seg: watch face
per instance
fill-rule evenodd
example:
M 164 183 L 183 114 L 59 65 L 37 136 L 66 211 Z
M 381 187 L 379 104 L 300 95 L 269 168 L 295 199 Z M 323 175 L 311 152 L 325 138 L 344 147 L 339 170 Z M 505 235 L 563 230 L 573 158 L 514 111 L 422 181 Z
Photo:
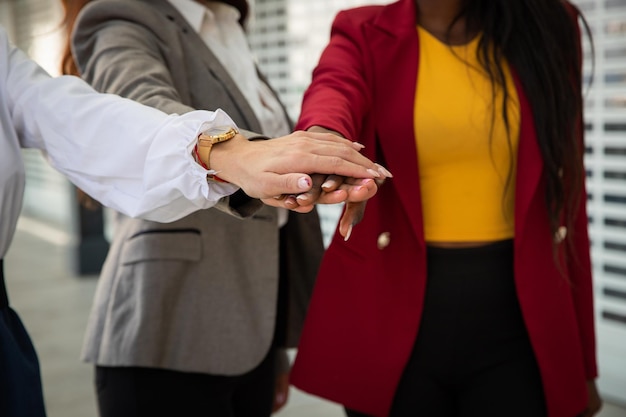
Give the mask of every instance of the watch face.
M 203 145 L 219 143 L 233 138 L 238 132 L 234 127 L 230 126 L 216 126 L 208 129 L 202 133 L 199 137 L 199 145 L 203 146 Z
M 222 135 L 227 133 L 233 129 L 233 127 L 231 126 L 214 126 L 202 132 L 205 135 L 210 137 Z

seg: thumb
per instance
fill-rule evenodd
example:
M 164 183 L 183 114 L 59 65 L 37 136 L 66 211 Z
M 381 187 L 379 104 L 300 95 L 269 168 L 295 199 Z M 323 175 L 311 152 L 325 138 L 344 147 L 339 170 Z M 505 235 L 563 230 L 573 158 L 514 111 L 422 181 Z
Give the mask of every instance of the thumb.
M 281 174 L 273 178 L 270 183 L 266 184 L 266 194 L 269 196 L 299 194 L 308 191 L 312 188 L 312 180 L 309 175 L 296 173 L 291 173 L 289 174 Z

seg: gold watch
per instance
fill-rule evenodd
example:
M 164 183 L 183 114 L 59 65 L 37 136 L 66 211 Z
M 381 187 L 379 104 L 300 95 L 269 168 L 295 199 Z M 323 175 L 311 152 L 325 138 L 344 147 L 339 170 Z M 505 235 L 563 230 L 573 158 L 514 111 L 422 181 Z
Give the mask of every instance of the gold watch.
M 201 133 L 198 138 L 198 155 L 200 159 L 204 164 L 206 169 L 210 170 L 209 159 L 212 148 L 216 144 L 227 141 L 235 137 L 238 132 L 237 129 L 231 126 L 215 126 Z

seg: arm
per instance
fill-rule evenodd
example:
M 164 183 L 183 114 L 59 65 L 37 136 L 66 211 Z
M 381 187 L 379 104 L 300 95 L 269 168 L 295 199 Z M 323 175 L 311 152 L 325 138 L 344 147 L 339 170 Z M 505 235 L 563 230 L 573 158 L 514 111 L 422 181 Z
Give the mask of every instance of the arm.
M 170 221 L 202 208 L 215 204 L 215 187 L 209 187 L 205 179 L 206 173 L 191 158 L 190 151 L 204 123 L 228 116 L 205 112 L 199 112 L 180 117 L 170 117 L 160 112 L 114 96 L 97 94 L 77 77 L 64 77 L 53 79 L 22 52 L 8 43 L 6 34 L 3 30 L 0 34 L 3 50 L 8 51 L 3 83 L 6 89 L 4 99 L 21 146 L 44 150 L 51 164 L 77 185 L 107 205 L 131 216 L 139 216 L 162 221 Z
M 362 38 L 359 26 L 348 20 L 346 13 L 338 13 L 331 30 L 331 38 L 321 56 L 318 64 L 313 72 L 311 84 L 304 95 L 300 117 L 296 129 L 307 130 L 313 126 L 317 126 L 336 133 L 346 138 L 358 141 L 366 145 L 364 152 L 374 153 L 373 143 L 369 143 L 363 136 L 363 130 L 372 107 L 371 88 L 367 82 L 370 69 L 367 68 L 364 47 L 366 41 Z
M 320 60 L 313 73 L 312 82 L 304 96 L 298 127 L 309 131 L 334 133 L 340 136 L 354 139 L 366 143 L 365 153 L 375 158 L 375 143 L 362 135 L 371 109 L 371 89 L 367 82 L 369 70 L 366 65 L 365 48 L 361 47 L 365 42 L 360 31 L 360 26 L 349 20 L 346 13 L 339 13 L 332 26 L 330 42 L 322 53 Z M 353 179 L 345 179 L 334 176 L 324 180 L 323 191 L 328 192 L 341 192 L 344 185 L 360 184 L 357 188 L 351 191 L 346 201 L 346 208 L 339 223 L 339 232 L 347 240 L 350 235 L 352 227 L 360 221 L 364 213 L 366 200 L 376 193 L 378 185 L 382 184 L 383 179 L 391 177 L 391 173 L 379 166 L 381 174 L 380 180 L 365 182 Z M 298 197 L 299 203 L 313 201 L 318 197 L 312 192 Z
M 145 4 L 132 2 L 87 3 L 74 26 L 72 36 L 72 48 L 75 61 L 83 79 L 93 86 L 97 91 L 116 94 L 170 114 L 183 114 L 194 110 L 189 104 L 191 91 L 185 81 L 188 77 L 185 59 L 179 44 L 165 45 L 166 40 L 179 38 L 171 31 L 176 28 L 168 22 L 163 22 L 163 17 Z M 228 192 L 221 197 L 214 207 L 237 217 L 247 217 L 255 213 L 262 205 L 258 200 L 249 198 L 241 192 L 239 198 L 231 200 Z
M 144 13 L 134 5 L 121 2 L 118 10 L 113 10 L 105 4 L 95 3 L 85 8 L 76 25 L 73 41 L 77 63 L 85 79 L 101 91 L 115 93 L 167 112 L 184 113 L 193 109 L 183 103 L 189 101 L 186 81 L 188 76 L 184 67 L 184 56 L 176 53 L 178 44 L 166 45 L 164 39 L 177 39 L 177 34 L 168 32 L 175 26 L 164 24 L 159 14 Z M 260 141 L 248 144 L 241 140 L 233 141 L 215 147 L 210 166 L 220 172 L 220 177 L 240 185 L 254 198 L 263 194 L 259 188 L 267 186 L 256 177 L 247 176 L 245 170 L 251 166 L 245 161 L 252 161 L 258 169 L 264 169 L 275 163 L 277 158 L 283 158 L 286 152 L 301 153 L 310 151 L 318 144 L 301 143 L 302 149 L 297 149 L 290 145 L 293 139 L 302 137 L 304 132 L 297 132 L 286 137 L 267 141 Z M 237 216 L 250 215 L 261 206 L 259 200 L 242 199 L 246 203 L 232 208 L 232 199 L 224 198 L 215 207 Z M 310 211 L 314 206 L 301 207 L 289 200 L 277 200 L 271 196 L 262 200 L 267 204 L 302 211 Z M 334 139 L 326 140 L 325 146 L 335 146 L 339 143 Z M 273 158 L 259 159 L 253 157 L 265 152 Z M 236 150 L 239 158 L 228 158 L 228 152 Z M 221 90 L 215 92 L 215 102 L 220 102 Z M 292 149 L 278 149 L 289 144 Z M 249 138 L 254 136 L 250 133 L 243 132 Z M 312 172 L 323 172 L 314 167 Z M 326 200 L 317 202 L 336 202 Z M 216 91 L 221 88 L 216 84 Z M 220 159 L 221 154 L 227 157 Z M 347 196 L 344 192 L 342 200 Z
M 309 190 L 310 177 L 305 174 L 318 171 L 367 178 L 373 177 L 369 171 L 375 166 L 356 151 L 349 141 L 335 139 L 330 147 L 328 138 L 320 139 L 307 134 L 307 147 L 303 148 L 298 137 L 284 139 L 297 144 L 277 156 L 273 155 L 274 149 L 264 147 L 257 153 L 242 155 L 240 169 L 243 178 L 257 178 L 254 184 L 227 185 L 206 182 L 206 171 L 195 162 L 191 155 L 199 133 L 211 124 L 233 123 L 224 112 L 193 111 L 182 116 L 169 116 L 157 110 L 114 95 L 99 94 L 78 78 L 70 76 L 53 79 L 23 53 L 9 44 L 5 32 L 0 27 L 0 49 L 4 51 L 0 72 L 4 103 L 2 111 L 8 111 L 12 126 L 3 126 L 7 131 L 14 130 L 21 147 L 41 149 L 46 152 L 50 163 L 79 187 L 92 195 L 104 204 L 130 216 L 165 222 L 176 220 L 196 210 L 213 206 L 221 196 L 240 185 L 254 197 L 264 198 L 283 193 L 297 193 Z M 231 160 L 239 160 L 240 151 L 237 147 L 227 152 Z M 266 164 L 253 164 L 255 160 L 270 161 Z

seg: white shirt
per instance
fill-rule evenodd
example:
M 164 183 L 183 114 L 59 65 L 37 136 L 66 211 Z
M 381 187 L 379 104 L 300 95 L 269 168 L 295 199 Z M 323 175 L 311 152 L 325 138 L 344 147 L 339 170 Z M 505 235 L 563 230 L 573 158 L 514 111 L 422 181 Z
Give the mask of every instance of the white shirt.
M 262 134 L 272 137 L 280 137 L 290 133 L 290 127 L 283 108 L 267 84 L 259 79 L 256 66 L 244 30 L 239 23 L 240 13 L 235 7 L 221 2 L 213 1 L 207 2 L 205 6 L 193 0 L 168 0 L 187 21 L 192 28 L 197 32 L 207 46 L 225 68 L 240 90 L 252 108 L 261 125 Z
M 194 161 L 191 155 L 198 133 L 213 125 L 235 124 L 224 112 L 194 111 L 181 116 L 169 115 L 118 96 L 97 93 L 79 78 L 71 76 L 52 78 L 21 51 L 9 43 L 5 29 L 0 25 L 0 258 L 4 257 L 13 236 L 22 204 L 25 174 L 20 148 L 37 148 L 45 152 L 50 163 L 79 187 L 104 204 L 130 216 L 165 222 L 176 220 L 197 210 L 211 207 L 224 196 L 234 193 L 238 188 L 232 184 L 207 183 L 205 170 Z
M 259 79 L 256 66 L 244 30 L 239 23 L 240 13 L 235 7 L 218 1 L 208 1 L 205 6 L 193 0 L 168 0 L 198 34 L 207 46 L 225 68 L 252 108 L 261 126 L 262 134 L 272 137 L 280 137 L 290 133 L 290 126 L 282 106 L 267 84 Z M 278 209 L 278 225 L 282 226 L 287 222 L 288 212 L 284 209 Z

